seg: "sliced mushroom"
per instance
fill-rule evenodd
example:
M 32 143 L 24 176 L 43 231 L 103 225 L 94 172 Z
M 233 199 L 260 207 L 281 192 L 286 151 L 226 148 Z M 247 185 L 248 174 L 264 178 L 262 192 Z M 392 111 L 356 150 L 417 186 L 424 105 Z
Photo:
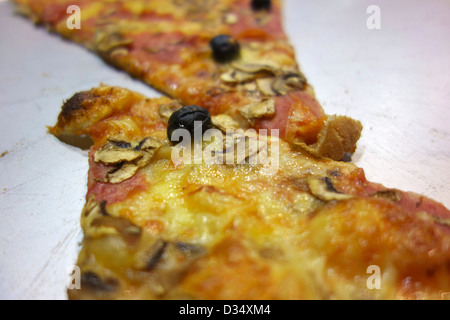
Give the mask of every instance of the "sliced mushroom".
M 116 184 L 126 180 L 134 176 L 138 170 L 140 168 L 134 163 L 120 163 L 119 165 L 109 171 L 108 172 L 103 182 L 107 182 L 109 183 Z
M 114 49 L 113 49 L 110 54 L 111 57 L 116 56 L 122 55 L 126 55 L 130 52 L 129 51 L 127 48 L 123 47 L 119 47 Z
M 220 76 L 221 80 L 227 83 L 234 84 L 242 83 L 253 80 L 257 77 L 257 75 L 252 73 L 248 73 L 237 70 L 231 70 L 225 73 L 224 73 Z
M 273 90 L 273 89 L 272 85 L 274 80 L 272 79 L 274 78 L 259 78 L 261 79 L 257 79 L 256 82 L 257 87 L 261 93 L 265 96 L 274 96 L 278 94 Z
M 192 257 L 193 256 L 198 256 L 203 254 L 207 252 L 206 251 L 204 247 L 200 245 L 184 242 L 180 242 L 180 241 L 175 243 L 176 248 L 188 256 Z
M 141 232 L 141 228 L 124 218 L 119 217 L 115 217 L 106 212 L 106 202 L 97 202 L 94 197 L 90 197 L 85 205 L 81 219 L 81 225 L 85 235 L 92 238 L 113 235 L 119 235 L 129 244 L 134 244 L 140 238 Z
M 145 270 L 149 271 L 154 269 L 160 261 L 169 243 L 167 241 L 160 239 L 158 239 L 155 244 L 151 247 L 147 254 L 148 258 L 146 262 L 145 263 Z
M 154 138 L 147 137 L 142 140 L 136 145 L 132 145 L 131 143 L 120 141 L 108 140 L 106 144 L 94 154 L 94 161 L 110 165 L 114 164 L 115 166 L 108 171 L 105 178 L 100 181 L 116 184 L 128 179 L 135 175 L 138 170 L 148 164 L 157 150 L 162 144 Z
M 115 229 L 120 236 L 125 240 L 125 242 L 131 245 L 135 244 L 139 240 L 142 231 L 140 227 L 132 223 L 126 218 L 109 216 L 103 216 L 97 218 L 91 222 L 90 226 L 91 228 L 102 227 L 111 228 Z
M 275 101 L 269 98 L 265 98 L 260 101 L 253 103 L 247 105 L 239 109 L 240 114 L 252 123 L 256 119 L 264 117 L 272 117 L 275 113 Z
M 107 182 L 115 184 L 115 183 L 119 183 L 130 178 L 135 175 L 138 170 L 148 165 L 159 147 L 150 146 L 151 142 L 147 142 L 140 150 L 142 156 L 136 160 L 131 162 L 123 162 L 118 166 L 107 173 L 106 180 Z
M 110 29 L 108 30 L 102 30 L 97 33 L 97 37 L 95 46 L 97 51 L 102 52 L 108 52 L 113 49 L 120 47 L 126 47 L 134 41 L 130 39 L 124 39 L 122 35 L 117 31 Z
M 139 143 L 135 148 L 134 146 L 134 150 L 147 151 L 152 150 L 154 151 L 161 146 L 161 143 L 156 139 L 151 137 L 147 137 L 142 140 Z
M 137 260 L 135 264 L 135 268 L 142 271 L 147 272 L 151 275 L 154 280 L 151 288 L 156 295 L 163 295 L 181 280 L 187 268 L 197 259 L 204 255 L 206 251 L 202 246 L 194 245 L 166 240 L 161 238 L 158 238 L 153 240 L 149 246 L 137 255 Z
M 239 61 L 235 61 L 227 71 L 221 75 L 221 80 L 229 84 L 256 83 L 257 87 L 261 93 L 265 96 L 284 95 L 293 90 L 303 90 L 306 85 L 306 78 L 298 71 L 292 68 L 285 68 L 277 66 L 273 66 L 265 63 L 250 63 Z
M 314 177 L 308 178 L 308 185 L 310 190 L 313 195 L 321 200 L 325 201 L 340 200 L 347 200 L 353 198 L 353 195 L 344 194 L 336 190 L 330 179 L 328 177 L 320 178 Z
M 257 163 L 253 161 L 256 160 L 255 156 L 257 156 L 261 149 L 267 146 L 267 143 L 264 141 L 262 141 L 256 136 L 246 134 L 246 135 L 237 139 L 235 145 L 235 164 L 252 163 Z
M 265 77 L 273 77 L 277 72 L 277 68 L 270 66 L 266 64 L 250 63 L 238 62 L 233 62 L 230 69 L 226 72 L 221 75 L 221 80 L 228 83 L 242 83 L 252 81 L 258 78 Z
M 255 82 L 251 82 L 243 84 L 243 86 L 242 86 L 244 90 L 245 91 L 253 93 L 257 92 L 258 88 Z M 257 81 L 260 79 L 255 80 Z
M 226 130 L 236 130 L 240 128 L 240 127 L 239 123 L 234 120 L 231 116 L 223 114 L 219 114 L 221 115 L 212 116 L 211 118 L 213 125 L 219 129 L 224 132 L 226 132 Z
M 168 121 L 173 112 L 174 112 L 182 108 L 182 105 L 178 102 L 174 101 L 168 104 L 162 104 L 159 108 L 158 112 L 161 118 L 166 119 L 164 120 Z
M 438 224 L 444 225 L 448 227 L 450 227 L 450 220 L 449 218 L 445 218 L 432 215 L 431 216 L 435 222 L 440 223 Z
M 227 24 L 231 24 L 229 25 L 236 24 L 238 22 L 238 18 L 236 14 L 232 13 L 227 13 L 224 17 L 224 22 Z
M 306 79 L 303 75 L 294 73 L 289 73 L 282 76 L 280 76 L 274 79 L 271 86 L 274 92 L 275 92 L 279 95 L 284 95 L 286 94 L 293 89 L 303 90 L 306 84 Z
M 102 279 L 98 274 L 92 271 L 83 271 L 80 278 L 81 286 L 84 290 L 85 289 L 91 290 L 97 292 L 111 292 L 116 290 L 119 286 L 119 282 L 117 279 L 111 278 Z
M 388 189 L 384 190 L 381 190 L 371 194 L 371 197 L 380 198 L 388 200 L 393 202 L 397 202 L 401 200 L 401 193 L 398 191 L 394 189 Z
M 267 141 L 255 133 L 254 134 L 250 131 L 239 130 L 234 132 L 228 132 L 224 137 L 223 142 L 220 142 L 220 146 L 224 149 L 216 153 L 215 156 L 212 160 L 216 158 L 220 158 L 220 163 L 225 163 L 231 165 L 242 164 L 246 163 L 251 164 L 257 164 L 255 156 L 259 154 L 263 148 L 267 148 Z
M 94 162 L 102 162 L 106 164 L 116 164 L 122 162 L 128 162 L 133 161 L 141 157 L 142 157 L 142 153 L 131 149 L 128 147 L 123 147 L 118 143 L 112 140 L 108 140 L 106 144 L 102 148 L 98 150 L 94 154 Z
M 237 62 L 233 62 L 232 65 L 235 69 L 240 71 L 243 72 L 252 74 L 263 73 L 268 73 L 274 75 L 278 74 L 277 73 L 277 67 L 268 65 L 267 64 L 251 63 Z

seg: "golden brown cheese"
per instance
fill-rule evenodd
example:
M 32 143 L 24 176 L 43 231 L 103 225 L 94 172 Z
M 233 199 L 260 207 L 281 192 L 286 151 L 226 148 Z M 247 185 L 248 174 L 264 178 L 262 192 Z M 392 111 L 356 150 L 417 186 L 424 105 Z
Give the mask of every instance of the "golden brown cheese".
M 83 245 L 77 264 L 82 269 L 81 288 L 68 291 L 70 299 L 366 299 L 439 299 L 442 293 L 450 291 L 450 233 L 442 218 L 450 216 L 448 209 L 421 198 L 420 202 L 407 202 L 413 195 L 375 185 L 365 180 L 363 171 L 352 164 L 316 158 L 303 151 L 293 150 L 287 142 L 270 137 L 266 142 L 279 148 L 279 165 L 277 173 L 265 171 L 267 164 L 174 164 L 171 159 L 172 147 L 167 140 L 165 112 L 175 105 L 169 98 L 149 99 L 123 89 L 102 87 L 77 95 L 65 104 L 57 125 L 50 130 L 57 135 L 67 133 L 90 134 L 94 142 L 90 155 L 90 167 L 86 205 L 81 218 L 84 235 Z M 141 145 L 147 136 L 160 142 L 148 163 L 138 169 L 132 177 L 118 183 L 101 181 L 111 168 L 100 154 L 113 140 L 125 149 Z M 134 157 L 118 155 L 130 162 Z M 90 117 L 77 117 L 78 113 Z

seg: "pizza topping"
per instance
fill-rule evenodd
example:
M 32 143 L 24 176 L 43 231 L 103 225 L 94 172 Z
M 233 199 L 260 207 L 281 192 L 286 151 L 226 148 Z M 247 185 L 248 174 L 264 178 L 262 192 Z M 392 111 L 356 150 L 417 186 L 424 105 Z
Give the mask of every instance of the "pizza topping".
M 445 218 L 432 215 L 427 214 L 427 216 L 431 216 L 432 219 L 436 222 L 442 225 L 450 227 L 450 220 L 449 218 Z
M 266 76 L 272 76 L 277 74 L 277 68 L 266 64 L 253 63 L 233 62 L 229 70 L 221 75 L 221 80 L 228 83 L 241 83 L 250 81 Z
M 308 179 L 308 185 L 310 190 L 312 194 L 321 200 L 325 201 L 340 200 L 348 200 L 354 197 L 352 195 L 344 194 L 336 190 L 331 180 L 327 177 L 321 178 L 312 177 Z
M 233 84 L 250 83 L 254 82 L 261 93 L 265 96 L 285 95 L 289 92 L 295 90 L 304 90 L 307 82 L 303 74 L 299 72 L 284 69 L 273 65 L 269 65 L 265 63 L 253 63 L 237 62 L 238 61 L 232 63 L 228 70 L 222 74 L 220 77 L 222 81 L 228 84 Z
M 293 89 L 303 90 L 306 84 L 306 79 L 303 75 L 296 73 L 289 73 L 282 76 L 277 77 L 272 83 L 272 88 L 275 93 L 279 95 L 284 95 L 286 94 Z
M 217 150 L 223 148 L 222 151 L 216 151 L 214 155 L 217 158 L 221 158 L 220 163 L 230 163 L 235 164 L 254 163 L 255 158 L 261 150 L 266 150 L 267 146 L 267 141 L 264 137 L 259 135 L 255 132 L 249 131 L 243 132 L 243 130 L 238 130 L 234 132 L 227 132 L 224 136 L 222 141 L 214 141 L 213 143 L 219 144 L 218 148 L 214 148 Z M 215 161 L 214 157 L 211 161 Z
M 80 282 L 82 287 L 92 290 L 104 292 L 110 292 L 116 290 L 119 284 L 118 280 L 112 278 L 108 278 L 104 280 L 98 275 L 92 271 L 86 271 L 81 274 Z
M 194 133 L 198 130 L 200 130 L 202 134 L 208 129 L 212 128 L 212 122 L 211 117 L 207 109 L 201 107 L 196 105 L 192 105 L 190 106 L 186 106 L 176 111 L 170 116 L 167 129 L 167 135 L 170 141 L 174 144 L 180 141 L 172 140 L 172 135 L 175 130 L 180 129 L 186 129 L 191 135 L 191 137 L 194 137 Z
M 133 268 L 141 271 L 145 271 L 152 275 L 153 279 L 151 288 L 154 294 L 158 296 L 163 295 L 180 281 L 189 266 L 198 258 L 205 254 L 203 247 L 176 242 L 159 238 L 157 239 L 146 239 L 151 242 L 149 247 L 136 255 L 138 258 Z
M 239 56 L 240 51 L 240 47 L 238 41 L 230 36 L 226 35 L 219 35 L 215 37 L 210 41 L 210 46 L 212 50 L 213 56 L 216 61 L 221 63 L 226 62 L 233 60 Z
M 111 57 L 122 55 L 126 55 L 130 52 L 129 51 L 127 48 L 123 47 L 118 47 L 120 48 L 116 48 L 111 51 L 110 54 Z
M 203 246 L 189 243 L 185 242 L 180 242 L 180 241 L 175 243 L 176 248 L 188 256 L 197 256 L 205 253 L 205 249 Z
M 255 75 L 251 73 L 247 73 L 236 70 L 231 70 L 222 74 L 220 77 L 221 80 L 227 83 L 231 84 L 235 84 L 242 83 L 254 80 L 256 76 L 257 75 Z
M 277 67 L 262 63 L 249 63 L 237 62 L 233 62 L 232 65 L 234 68 L 240 71 L 247 73 L 255 74 L 262 73 L 266 73 L 277 74 Z
M 115 31 L 111 32 L 105 31 L 101 31 L 97 33 L 96 45 L 96 49 L 100 52 L 108 52 L 112 50 L 117 48 L 126 47 L 133 43 L 133 40 L 129 39 L 125 39 L 119 32 Z
M 241 135 L 236 135 L 234 150 L 245 150 L 245 152 L 235 152 L 235 163 L 238 164 L 251 163 L 253 158 L 254 158 L 265 145 L 265 141 L 259 140 L 257 135 L 251 135 L 247 133 L 240 136 Z
M 205 254 L 205 250 L 203 246 L 191 244 L 183 242 L 174 242 L 159 238 L 152 241 L 151 246 L 143 254 L 143 261 L 139 262 L 136 266 L 139 269 L 147 271 L 154 271 L 158 268 L 167 271 L 175 271 L 183 268 L 193 259 Z M 158 267 L 161 265 L 165 265 L 160 268 Z M 169 264 L 171 268 L 168 268 Z
M 150 250 L 149 255 L 148 261 L 146 263 L 145 269 L 149 271 L 150 270 L 154 269 L 158 263 L 161 259 L 169 243 L 168 242 L 161 239 L 159 239 L 152 247 Z
M 227 13 L 224 18 L 224 22 L 227 24 L 236 24 L 238 22 L 238 18 L 236 14 L 232 13 Z
M 389 189 L 385 190 L 380 190 L 372 194 L 371 197 L 380 198 L 388 200 L 393 202 L 397 202 L 401 200 L 401 193 L 398 191 L 394 189 Z
M 93 220 L 90 226 L 94 228 L 98 227 L 102 227 L 111 228 L 115 229 L 120 236 L 129 244 L 135 244 L 141 235 L 141 228 L 135 225 L 125 218 L 119 217 L 107 216 L 103 216 L 94 220 Z
M 266 10 L 270 10 L 271 8 L 271 0 L 252 0 L 251 3 L 251 8 L 255 11 Z
M 239 109 L 240 114 L 252 123 L 256 119 L 264 117 L 269 117 L 274 115 L 276 110 L 275 109 L 275 101 L 269 98 L 265 98 L 260 101 L 249 104 Z
M 85 235 L 91 237 L 100 237 L 110 235 L 119 235 L 129 244 L 134 244 L 140 238 L 141 232 L 141 228 L 135 225 L 128 220 L 124 218 L 111 216 L 106 210 L 106 201 L 97 202 L 94 197 L 90 197 L 87 202 L 83 210 L 81 222 Z
M 176 111 L 182 108 L 182 106 L 179 102 L 175 101 L 172 102 L 168 104 L 162 104 L 159 108 L 158 112 L 161 118 L 162 118 L 168 121 L 171 115 Z
M 103 216 L 107 216 L 111 215 L 107 212 L 106 208 L 106 204 L 107 202 L 108 201 L 104 200 L 99 203 L 100 207 L 100 212 Z
M 130 150 L 131 144 L 120 141 L 108 140 L 106 144 L 99 150 L 94 154 L 94 162 L 102 162 L 106 164 L 116 164 L 122 162 L 130 162 L 142 157 L 142 153 L 131 149 Z
M 232 117 L 224 114 L 219 114 L 221 115 L 211 116 L 212 124 L 219 129 L 225 133 L 227 129 L 231 130 L 235 130 L 240 128 L 240 127 L 239 123 L 235 121 Z
M 154 151 L 161 146 L 161 144 L 157 139 L 149 137 L 147 137 L 143 139 L 134 147 L 134 150 L 143 151 Z
M 119 183 L 130 178 L 135 175 L 140 168 L 144 167 L 149 163 L 156 151 L 162 144 L 154 138 L 146 137 L 134 146 L 128 142 L 113 140 L 111 139 L 107 141 L 105 145 L 94 153 L 94 162 L 101 162 L 107 165 L 116 165 L 106 173 L 106 177 L 100 182 Z
M 131 143 L 127 142 L 128 141 L 118 140 L 109 140 L 109 142 L 113 145 L 118 148 L 126 149 L 127 148 L 131 148 Z
M 273 78 L 260 78 L 262 79 L 257 79 L 256 82 L 258 90 L 265 96 L 274 96 L 278 94 L 273 90 L 272 84 L 273 82 Z

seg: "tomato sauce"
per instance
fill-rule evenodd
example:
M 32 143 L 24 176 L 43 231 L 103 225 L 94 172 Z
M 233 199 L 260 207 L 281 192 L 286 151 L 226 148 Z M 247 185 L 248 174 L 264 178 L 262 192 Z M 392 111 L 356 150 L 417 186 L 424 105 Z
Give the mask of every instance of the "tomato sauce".
M 255 12 L 250 9 L 249 1 L 236 1 L 232 6 L 232 12 L 237 16 L 237 22 L 229 25 L 231 35 L 238 39 L 243 39 L 243 38 L 256 40 L 275 39 L 286 39 L 286 36 L 283 30 L 281 19 L 280 7 L 273 5 L 271 10 L 268 12 Z

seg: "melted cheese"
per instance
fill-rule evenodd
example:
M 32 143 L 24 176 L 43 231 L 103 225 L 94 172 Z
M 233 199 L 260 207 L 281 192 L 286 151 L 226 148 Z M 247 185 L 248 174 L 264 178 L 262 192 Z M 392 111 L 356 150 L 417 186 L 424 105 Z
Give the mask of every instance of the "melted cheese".
M 148 136 L 158 140 L 158 150 L 152 154 L 152 158 L 129 179 L 116 183 L 105 183 L 101 176 L 115 167 L 100 163 L 92 155 L 90 165 L 88 199 L 81 221 L 85 236 L 78 263 L 82 271 L 82 290 L 69 290 L 70 298 L 109 298 L 173 299 L 180 298 L 223 299 L 392 299 L 440 298 L 441 293 L 450 291 L 450 233 L 434 219 L 417 210 L 422 202 L 404 206 L 401 199 L 410 195 L 397 192 L 397 197 L 382 197 L 389 192 L 366 181 L 362 170 L 352 164 L 317 158 L 291 148 L 288 143 L 273 137 L 265 142 L 279 146 L 278 171 L 267 171 L 267 165 L 235 164 L 175 164 L 171 161 L 172 147 L 167 140 L 166 132 L 167 118 L 160 117 L 159 108 L 174 102 L 166 98 L 152 99 L 118 88 L 101 87 L 77 94 L 66 102 L 56 126 L 50 130 L 55 134 L 89 134 L 95 143 L 91 152 L 95 154 L 109 139 L 126 141 L 123 148 L 131 148 Z
M 286 145 L 282 144 L 280 169 L 275 176 L 262 175 L 259 166 L 243 165 L 183 165 L 177 168 L 167 159 L 159 159 L 142 170 L 149 184 L 149 189 L 106 207 L 112 216 L 125 217 L 153 236 L 174 243 L 186 243 L 202 247 L 207 253 L 199 258 L 186 270 L 186 274 L 175 287 L 164 293 L 163 297 L 192 297 L 208 299 L 390 299 L 424 297 L 439 298 L 440 292 L 449 286 L 446 264 L 449 254 L 447 247 L 450 243 L 448 236 L 440 233 L 430 224 L 404 211 L 390 202 L 380 199 L 360 197 L 338 201 L 323 202 L 301 187 L 307 176 L 324 177 L 329 171 L 352 172 L 355 168 L 350 164 L 314 160 L 289 150 Z M 371 266 L 380 269 L 380 289 L 374 289 L 370 286 Z M 428 250 L 439 250 L 435 259 L 427 258 Z M 435 275 L 430 277 L 428 268 L 435 268 Z

